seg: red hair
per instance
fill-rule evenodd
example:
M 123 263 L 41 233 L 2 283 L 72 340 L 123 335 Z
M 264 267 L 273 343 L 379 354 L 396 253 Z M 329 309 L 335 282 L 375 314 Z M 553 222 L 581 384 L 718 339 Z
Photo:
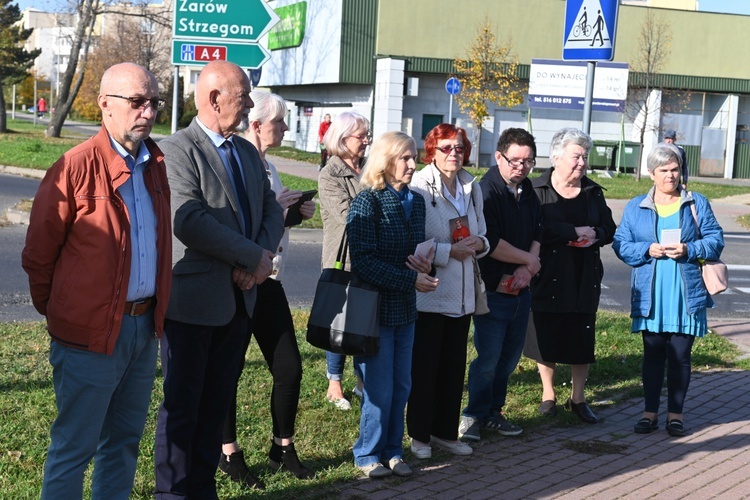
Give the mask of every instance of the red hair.
M 444 139 L 452 139 L 459 136 L 465 149 L 464 152 L 462 165 L 467 165 L 471 154 L 471 144 L 467 137 L 466 131 L 462 128 L 446 123 L 442 123 L 433 128 L 427 135 L 424 142 L 424 149 L 425 151 L 423 160 L 427 165 L 433 162 L 438 141 Z

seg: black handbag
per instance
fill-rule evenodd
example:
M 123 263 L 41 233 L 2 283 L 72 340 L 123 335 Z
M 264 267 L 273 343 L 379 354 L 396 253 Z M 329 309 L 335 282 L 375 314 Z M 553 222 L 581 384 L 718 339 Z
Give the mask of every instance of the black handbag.
M 379 351 L 379 332 L 380 298 L 378 288 L 360 279 L 352 272 L 344 270 L 348 244 L 345 230 L 338 252 L 334 268 L 328 268 L 323 270 L 317 286 L 307 328 L 306 340 L 312 345 L 331 352 L 349 355 L 373 355 Z

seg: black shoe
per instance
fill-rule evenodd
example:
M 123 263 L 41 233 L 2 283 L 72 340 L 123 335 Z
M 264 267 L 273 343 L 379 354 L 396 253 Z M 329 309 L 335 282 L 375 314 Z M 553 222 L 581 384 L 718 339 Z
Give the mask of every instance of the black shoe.
M 572 399 L 568 399 L 565 405 L 566 408 L 571 411 L 575 414 L 583 421 L 590 424 L 594 424 L 598 422 L 598 418 L 597 417 L 585 402 L 578 403 L 574 403 Z
M 684 426 L 682 420 L 675 419 L 668 421 L 666 429 L 669 435 L 675 437 L 680 437 L 688 435 L 688 430 Z
M 229 476 L 231 480 L 252 489 L 256 489 L 261 490 L 265 488 L 264 484 L 250 472 L 245 462 L 243 451 L 237 451 L 228 456 L 222 453 L 218 467 L 221 471 Z
M 644 417 L 637 422 L 634 427 L 634 432 L 640 434 L 647 434 L 653 431 L 658 429 L 658 419 L 651 420 Z
M 556 415 L 556 400 L 544 400 L 540 405 L 538 410 L 541 415 L 544 416 L 552 417 Z
M 300 462 L 293 443 L 285 446 L 279 445 L 272 441 L 272 446 L 269 452 L 269 466 L 272 470 L 277 471 L 283 467 L 290 471 L 299 479 L 313 479 L 316 475 Z

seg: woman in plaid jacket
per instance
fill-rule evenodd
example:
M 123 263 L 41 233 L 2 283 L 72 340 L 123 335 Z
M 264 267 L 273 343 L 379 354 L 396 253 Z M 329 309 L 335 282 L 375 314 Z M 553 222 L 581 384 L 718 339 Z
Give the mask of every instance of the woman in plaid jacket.
M 414 255 L 418 243 L 424 241 L 425 203 L 421 195 L 411 192 L 408 187 L 416 167 L 416 146 L 412 138 L 401 132 L 387 132 L 375 141 L 360 180 L 362 190 L 353 200 L 347 219 L 347 230 L 353 271 L 360 278 L 378 287 L 381 295 L 380 316 L 380 350 L 376 355 L 356 356 L 354 360 L 363 378 L 364 386 L 359 437 L 353 448 L 355 464 L 370 478 L 411 475 L 411 470 L 402 460 L 402 444 L 404 429 L 404 411 L 411 385 L 411 367 L 414 326 L 417 314 L 416 291 L 427 292 L 437 289 L 437 280 L 429 275 L 434 250 L 423 256 Z

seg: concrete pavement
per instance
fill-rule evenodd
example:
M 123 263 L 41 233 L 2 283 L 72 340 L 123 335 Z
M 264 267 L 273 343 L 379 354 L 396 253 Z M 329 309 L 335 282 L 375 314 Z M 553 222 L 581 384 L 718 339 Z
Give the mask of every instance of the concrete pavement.
M 605 403 L 593 407 L 603 421 L 595 425 L 578 424 L 567 429 L 549 425 L 517 438 L 500 437 L 480 442 L 471 457 L 463 458 L 441 453 L 427 463 L 414 458 L 407 452 L 405 458 L 415 472 L 411 479 L 363 480 L 338 486 L 337 497 L 344 499 L 415 499 L 553 498 L 568 499 L 653 498 L 708 498 L 737 499 L 750 497 L 750 393 L 745 389 L 750 383 L 750 372 L 714 370 L 694 373 L 686 404 L 685 422 L 693 434 L 683 438 L 671 438 L 664 429 L 665 412 L 661 416 L 660 429 L 649 435 L 635 435 L 631 429 L 642 413 L 642 397 L 615 404 Z M 750 213 L 750 195 L 712 202 L 718 220 L 727 233 L 748 232 L 734 221 L 737 216 Z M 729 339 L 750 357 L 750 321 L 713 319 L 709 323 L 715 331 Z M 275 157 L 272 161 L 281 172 L 317 180 L 317 166 Z M 608 200 L 616 221 L 620 220 L 626 200 Z
M 518 499 L 525 498 L 593 499 L 696 498 L 741 499 L 750 496 L 750 395 L 746 390 L 750 373 L 739 371 L 708 371 L 694 374 L 686 406 L 686 425 L 692 429 L 692 434 L 682 438 L 671 438 L 664 429 L 665 414 L 661 414 L 660 429 L 648 435 L 634 434 L 631 429 L 642 413 L 642 400 L 637 398 L 610 406 L 602 405 L 593 407 L 603 421 L 595 425 L 579 424 L 565 428 L 549 425 L 517 438 L 499 437 L 474 445 L 474 455 L 465 458 L 442 454 L 427 464 L 406 454 L 405 461 L 413 467 L 414 475 L 409 479 L 361 480 L 338 487 L 338 499 L 366 498 L 371 499 L 402 498 L 412 500 L 427 498 L 431 499 L 486 498 Z

